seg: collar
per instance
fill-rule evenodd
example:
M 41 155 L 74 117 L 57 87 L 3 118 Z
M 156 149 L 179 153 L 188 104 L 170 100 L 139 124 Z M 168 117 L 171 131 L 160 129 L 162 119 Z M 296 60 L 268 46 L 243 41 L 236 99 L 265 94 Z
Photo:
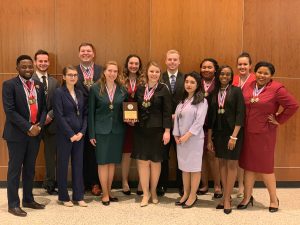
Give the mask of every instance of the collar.
M 22 77 L 19 75 L 18 76 L 21 82 L 23 81 L 25 84 L 27 80 Z M 29 81 L 33 82 L 32 76 L 29 80 Z
M 171 79 L 171 75 L 173 75 L 175 76 L 176 79 L 178 74 L 178 69 L 175 73 L 170 73 L 172 72 L 167 71 L 169 79 Z
M 94 62 L 90 62 L 92 63 L 88 66 L 86 66 L 80 63 L 80 67 L 81 65 L 85 70 L 92 67 L 94 64 Z
M 48 73 L 47 72 L 44 74 L 40 73 L 42 72 L 36 71 L 35 70 L 35 74 L 38 76 L 39 80 L 42 80 L 42 76 L 46 76 L 47 79 L 48 77 Z

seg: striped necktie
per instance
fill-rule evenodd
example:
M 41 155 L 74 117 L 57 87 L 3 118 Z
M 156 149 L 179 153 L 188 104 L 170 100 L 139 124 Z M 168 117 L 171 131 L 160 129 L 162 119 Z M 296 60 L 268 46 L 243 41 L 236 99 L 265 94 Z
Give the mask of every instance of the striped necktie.
M 170 84 L 171 88 L 171 92 L 174 93 L 175 89 L 175 87 L 176 79 L 174 74 L 172 74 L 170 78 L 171 78 Z

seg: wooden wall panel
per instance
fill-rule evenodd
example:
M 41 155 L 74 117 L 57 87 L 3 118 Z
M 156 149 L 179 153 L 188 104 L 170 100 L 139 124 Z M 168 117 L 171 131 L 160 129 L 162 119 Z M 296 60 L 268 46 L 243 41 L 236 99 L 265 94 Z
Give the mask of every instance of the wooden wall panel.
M 151 25 L 150 29 L 151 51 L 150 56 L 153 60 L 157 60 L 162 64 L 164 68 L 165 54 L 169 49 L 177 49 L 181 54 L 181 70 L 187 72 L 194 70 L 199 71 L 199 65 L 202 59 L 208 57 L 216 58 L 221 64 L 225 63 L 231 65 L 235 64 L 236 55 L 242 51 L 243 0 L 232 0 L 224 1 L 220 0 L 212 1 L 186 0 L 187 1 L 175 0 L 153 0 L 151 7 Z
M 300 1 L 288 0 L 267 0 L 263 1 L 257 0 L 245 0 L 245 11 L 244 34 L 244 49 L 250 52 L 253 57 L 254 61 L 264 59 L 272 62 L 277 68 L 277 75 L 287 77 L 299 77 L 300 47 L 300 19 L 299 17 Z
M 114 0 L 110 1 L 102 0 L 98 1 L 88 0 L 68 0 L 66 1 L 57 1 L 56 16 L 56 34 L 58 62 L 58 72 L 60 72 L 62 67 L 67 63 L 78 64 L 78 47 L 81 42 L 90 42 L 94 44 L 97 50 L 97 62 L 103 64 L 109 60 L 115 60 L 122 66 L 128 54 L 135 53 L 141 56 L 144 61 L 149 58 L 149 6 L 149 0 L 134 0 L 122 1 Z M 68 7 L 71 3 L 73 7 Z
M 96 62 L 102 64 L 111 59 L 117 60 L 122 66 L 126 56 L 130 53 L 136 53 L 141 56 L 144 64 L 150 59 L 158 61 L 165 68 L 164 62 L 166 51 L 173 48 L 179 50 L 181 54 L 181 71 L 186 72 L 193 70 L 199 71 L 199 63 L 205 57 L 215 57 L 221 65 L 225 63 L 235 67 L 236 56 L 243 50 L 249 51 L 253 57 L 254 62 L 263 59 L 272 61 L 276 67 L 275 79 L 281 81 L 300 101 L 298 68 L 300 45 L 300 16 L 298 12 L 300 1 L 288 0 L 268 0 L 264 1 L 254 0 L 217 0 L 213 1 L 199 0 L 150 0 L 129 0 L 125 1 L 113 0 L 109 1 L 103 0 L 96 1 L 90 0 L 49 0 L 41 2 L 37 0 L 16 1 L 1 0 L 0 7 L 0 92 L 4 80 L 14 76 L 16 57 L 21 54 L 28 54 L 33 55 L 36 50 L 42 48 L 49 51 L 51 64 L 50 73 L 60 78 L 61 68 L 67 64 L 78 64 L 78 45 L 82 42 L 92 42 L 97 50 Z M 293 118 L 279 128 L 275 159 L 275 169 L 278 180 L 299 180 L 300 154 L 298 149 L 300 133 L 300 113 L 298 112 Z M 6 180 L 7 160 L 8 160 L 6 144 L 1 138 L 0 143 L 0 180 Z M 41 147 L 36 166 L 36 180 L 42 180 L 44 173 L 43 151 Z M 171 179 L 175 179 L 175 154 L 172 150 L 171 155 L 172 160 L 170 173 Z M 5 117 L 1 106 L 0 113 L 0 131 L 2 134 Z M 137 180 L 137 175 L 134 161 L 131 170 L 131 178 Z M 116 179 L 120 180 L 120 170 L 118 166 Z M 2 95 L 0 101 L 2 107 Z
M 19 0 L 14 1 L 6 0 L 2 0 L 1 3 L 4 7 L 0 7 L 0 44 L 1 48 L 0 59 L 0 73 L 15 73 L 15 64 L 17 56 L 21 54 L 28 54 L 33 57 L 34 53 L 39 49 L 46 49 L 53 55 L 55 49 L 54 28 L 54 0 L 43 1 L 43 5 L 39 0 L 29 0 L 25 1 Z M 55 57 L 52 61 L 52 65 L 50 68 L 50 72 L 54 72 L 55 64 Z

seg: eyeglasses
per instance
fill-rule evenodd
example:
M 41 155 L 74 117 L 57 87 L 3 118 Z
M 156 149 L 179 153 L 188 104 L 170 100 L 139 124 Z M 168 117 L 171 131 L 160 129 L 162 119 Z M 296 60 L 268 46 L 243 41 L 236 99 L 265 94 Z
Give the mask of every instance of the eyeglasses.
M 67 74 L 65 75 L 71 78 L 77 78 L 78 76 L 78 74 Z

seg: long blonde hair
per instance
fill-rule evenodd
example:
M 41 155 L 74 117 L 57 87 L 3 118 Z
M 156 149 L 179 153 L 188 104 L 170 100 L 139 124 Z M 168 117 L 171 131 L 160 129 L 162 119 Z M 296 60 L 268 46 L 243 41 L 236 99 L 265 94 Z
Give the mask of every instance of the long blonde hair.
M 117 67 L 118 71 L 117 76 L 115 80 L 115 82 L 119 87 L 124 86 L 123 82 L 122 81 L 120 73 L 120 69 L 116 61 L 108 61 L 105 65 L 103 69 L 101 77 L 98 81 L 98 82 L 100 89 L 100 95 L 103 95 L 105 92 L 106 78 L 104 74 L 105 70 L 111 65 L 115 65 Z

